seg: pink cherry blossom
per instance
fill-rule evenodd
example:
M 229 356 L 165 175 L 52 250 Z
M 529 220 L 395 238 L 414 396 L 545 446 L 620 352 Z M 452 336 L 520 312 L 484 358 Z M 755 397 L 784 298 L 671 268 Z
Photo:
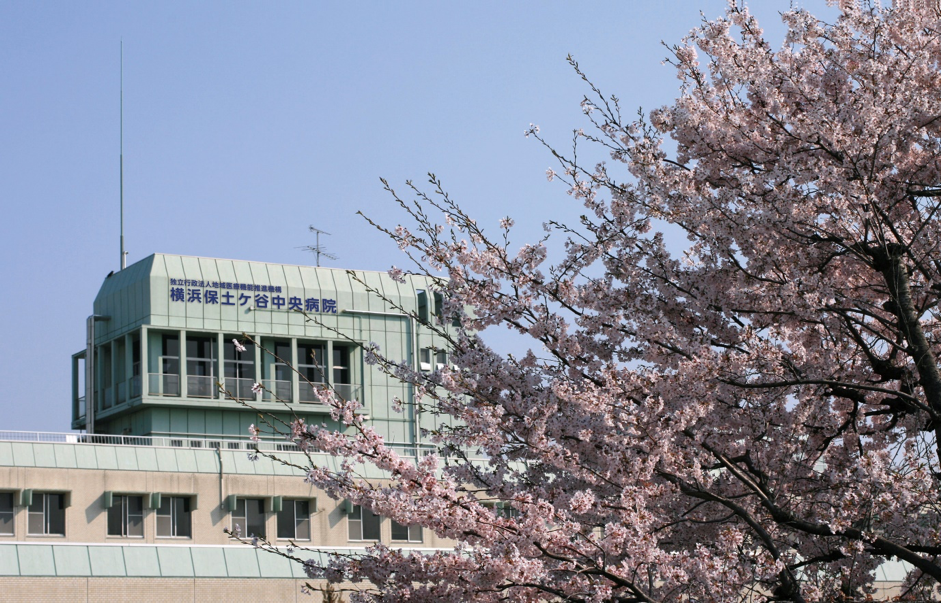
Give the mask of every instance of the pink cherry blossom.
M 682 87 L 675 102 L 627 122 L 617 100 L 592 88 L 578 158 L 597 153 L 589 163 L 553 148 L 573 200 L 584 207 L 579 225 L 547 221 L 548 239 L 513 250 L 505 239 L 492 241 L 431 176 L 431 194 L 412 186 L 418 207 L 388 187 L 413 223 L 385 231 L 414 258 L 426 258 L 428 276 L 438 278 L 451 308 L 470 308 L 460 326 L 427 324 L 449 343 L 450 369 L 425 374 L 371 349 L 376 368 L 412 385 L 408 403 L 436 422 L 421 438 L 437 446 L 437 455 L 402 456 L 362 419 L 359 403 L 317 390 L 341 431 L 318 425 L 293 425 L 289 436 L 306 450 L 333 455 L 338 462 L 311 464 L 305 479 L 316 487 L 406 525 L 416 524 L 455 544 L 453 549 L 419 554 L 378 545 L 359 555 L 304 562 L 309 577 L 357 583 L 356 601 L 740 601 L 748 593 L 791 601 L 864 600 L 871 595 L 877 568 L 890 559 L 907 562 L 906 588 L 919 600 L 941 599 L 941 395 L 939 295 L 941 273 L 941 16 L 916 2 L 872 10 L 841 1 L 842 15 L 829 24 L 800 9 L 783 12 L 786 39 L 775 49 L 747 9 L 734 2 L 722 18 L 705 22 L 676 47 L 670 60 Z M 517 357 L 500 354 L 486 344 L 487 328 L 506 328 L 531 341 L 531 351 Z M 664 225 L 689 239 L 680 255 L 667 242 Z M 364 462 L 389 476 L 378 483 L 361 477 Z M 526 133 L 547 144 L 532 124 Z

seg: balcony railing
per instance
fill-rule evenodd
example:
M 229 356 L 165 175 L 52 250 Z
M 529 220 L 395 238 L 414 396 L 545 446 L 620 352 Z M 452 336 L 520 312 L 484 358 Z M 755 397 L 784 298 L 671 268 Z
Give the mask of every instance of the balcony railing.
M 188 434 L 164 434 L 145 436 L 71 433 L 0 431 L 0 441 L 113 445 L 179 448 L 197 448 L 231 450 L 252 450 L 256 445 L 260 451 L 281 452 L 291 452 L 299 450 L 295 444 L 285 441 L 283 437 L 263 436 L 257 444 L 246 437 L 234 437 L 230 435 Z M 418 458 L 438 451 L 434 445 L 426 444 L 388 443 L 387 446 L 403 456 Z
M 262 383 L 265 389 L 263 393 L 263 400 L 267 402 L 293 402 L 292 389 L 292 382 L 288 380 L 266 380 Z
M 119 405 L 125 403 L 127 400 L 127 383 L 124 381 L 119 381 L 116 385 L 116 390 L 117 394 L 116 398 L 116 403 Z
M 85 396 L 81 396 L 76 399 L 77 405 L 77 419 L 83 419 L 86 414 L 86 400 Z
M 129 380 L 131 393 L 131 398 L 136 398 L 141 396 L 142 390 L 141 388 L 142 384 L 141 375 L 135 375 Z
M 187 396 L 199 398 L 211 398 L 215 397 L 216 387 L 216 379 L 214 376 L 192 375 L 187 375 Z
M 178 374 L 148 373 L 148 394 L 155 396 L 180 396 L 180 378 Z
M 331 386 L 323 383 L 312 383 L 314 384 L 300 383 L 299 400 L 303 403 L 320 403 L 320 399 L 317 394 L 317 390 L 329 389 Z M 361 400 L 360 386 L 351 384 L 334 384 L 332 387 L 336 393 L 337 396 L 343 400 Z
M 224 387 L 227 393 L 226 397 L 230 399 L 237 398 L 245 400 L 255 400 L 255 394 L 252 390 L 254 383 L 254 379 L 238 378 L 226 378 L 224 382 Z

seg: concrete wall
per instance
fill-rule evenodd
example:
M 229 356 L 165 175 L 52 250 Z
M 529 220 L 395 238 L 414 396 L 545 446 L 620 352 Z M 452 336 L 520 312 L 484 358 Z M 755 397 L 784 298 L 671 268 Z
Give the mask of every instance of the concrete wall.
M 232 525 L 232 515 L 225 505 L 226 497 L 233 495 L 249 498 L 268 498 L 278 495 L 285 499 L 317 499 L 317 509 L 311 512 L 311 546 L 349 547 L 347 517 L 339 503 L 295 476 L 226 474 L 222 477 L 209 473 L 90 470 L 12 467 L 0 467 L 0 490 L 16 490 L 31 489 L 35 492 L 70 492 L 71 505 L 66 509 L 66 536 L 32 536 L 27 534 L 27 508 L 15 506 L 14 536 L 0 536 L 0 543 L 13 541 L 53 543 L 60 542 L 103 543 L 132 543 L 221 545 L 233 543 L 222 530 Z M 103 504 L 105 491 L 131 494 L 160 492 L 163 496 L 196 496 L 197 508 L 192 511 L 192 538 L 161 538 L 156 536 L 156 510 L 144 509 L 144 538 L 111 537 L 107 535 L 107 510 Z M 423 543 L 394 543 L 404 548 L 420 546 L 427 547 L 450 546 L 425 529 Z M 277 542 L 277 514 L 268 512 L 266 516 L 266 532 L 270 541 Z M 381 541 L 391 545 L 391 520 L 383 519 L 381 523 Z

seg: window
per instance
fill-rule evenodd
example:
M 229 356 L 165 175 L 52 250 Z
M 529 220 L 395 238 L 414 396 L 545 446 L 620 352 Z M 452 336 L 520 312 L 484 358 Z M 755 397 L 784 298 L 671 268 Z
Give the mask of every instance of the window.
M 216 354 L 215 337 L 197 336 L 188 336 L 186 342 L 186 356 L 188 396 L 209 398 L 214 397 L 215 381 L 214 369 Z
M 124 404 L 127 400 L 126 347 L 126 341 L 125 337 L 120 337 L 112 342 L 114 371 L 112 381 L 115 392 L 115 404 Z
M 519 517 L 520 513 L 519 510 L 512 506 L 510 503 L 499 501 L 497 502 L 485 502 L 481 504 L 485 507 L 491 509 L 496 517 L 507 518 L 514 518 Z
M 14 535 L 14 492 L 0 492 L 0 535 Z
M 178 335 L 164 334 L 162 337 L 162 354 L 160 358 L 161 388 L 159 391 L 164 395 L 180 396 L 180 384 L 179 380 L 180 368 L 180 348 Z
M 375 514 L 370 509 L 365 509 L 359 505 L 354 505 L 348 516 L 348 526 L 349 540 L 353 541 L 370 540 L 374 540 L 378 541 L 380 538 L 380 516 Z
M 235 509 L 232 513 L 232 530 L 239 532 L 242 536 L 265 538 L 265 524 L 264 499 L 250 499 L 238 498 Z
M 265 382 L 266 390 L 263 394 L 263 398 L 269 401 L 273 400 L 287 402 L 293 401 L 292 394 L 292 385 L 293 371 L 291 367 L 292 354 L 290 341 L 275 341 L 268 344 L 271 351 L 266 356 L 265 378 L 270 379 Z
M 416 290 L 417 302 L 417 313 L 419 321 L 426 323 L 429 321 L 429 312 L 427 291 L 423 290 Z
M 224 368 L 225 386 L 230 396 L 245 399 L 253 399 L 256 395 L 251 391 L 255 380 L 254 361 L 254 348 L 250 347 L 244 352 L 239 352 L 229 336 L 224 344 Z
M 28 522 L 27 531 L 29 535 L 65 535 L 65 494 L 59 493 L 33 493 L 32 500 L 28 507 Z
M 433 370 L 443 370 L 447 365 L 447 353 L 443 350 L 439 350 L 430 347 L 420 349 L 420 370 L 423 372 L 430 372 Z M 434 365 L 431 363 L 434 359 Z
M 403 525 L 393 520 L 391 523 L 391 538 L 393 541 L 414 542 L 422 542 L 423 539 L 422 526 L 418 525 Z
M 301 402 L 315 402 L 319 401 L 311 384 L 323 384 L 327 382 L 325 375 L 326 368 L 325 364 L 326 352 L 324 344 L 298 343 L 298 372 L 300 376 L 300 386 L 299 393 Z
M 131 341 L 132 354 L 131 377 L 131 388 L 130 395 L 132 398 L 141 396 L 141 341 L 139 335 L 133 335 Z
M 133 496 L 121 495 L 113 497 L 112 505 L 108 510 L 108 523 L 107 532 L 109 536 L 134 537 L 143 537 L 143 496 Z
M 161 497 L 161 503 L 157 511 L 157 537 L 175 538 L 191 538 L 191 503 L 189 497 Z
M 102 384 L 104 391 L 104 396 L 102 402 L 102 408 L 107 409 L 112 407 L 114 403 L 114 393 L 112 387 L 112 344 L 108 343 L 99 347 L 99 356 Z
M 352 374 L 350 364 L 350 348 L 339 346 L 333 346 L 333 358 L 332 371 L 333 379 L 331 384 L 338 397 L 344 400 L 350 400 L 356 397 L 356 393 L 352 385 Z
M 308 500 L 285 500 L 281 510 L 277 514 L 277 535 L 279 539 L 306 540 L 310 540 L 310 505 Z
M 333 351 L 333 384 L 350 384 L 350 349 L 340 346 L 334 346 Z
M 442 293 L 438 292 L 434 292 L 434 312 L 439 321 L 443 321 L 443 314 L 444 298 Z

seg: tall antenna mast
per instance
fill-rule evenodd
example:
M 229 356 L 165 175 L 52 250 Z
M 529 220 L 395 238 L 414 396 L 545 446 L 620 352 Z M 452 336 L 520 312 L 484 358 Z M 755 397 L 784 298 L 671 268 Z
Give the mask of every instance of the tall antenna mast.
M 321 234 L 328 235 L 332 234 L 318 229 L 312 225 L 308 227 L 310 231 L 316 234 L 316 244 L 312 246 L 306 246 L 302 248 L 315 254 L 316 256 L 316 266 L 320 268 L 320 256 L 322 255 L 334 261 L 338 259 L 336 255 L 328 252 L 320 245 L 319 238 Z
M 124 242 L 124 220 L 123 211 L 124 207 L 123 200 L 123 38 L 120 44 L 120 266 L 121 270 L 125 269 L 127 260 Z

